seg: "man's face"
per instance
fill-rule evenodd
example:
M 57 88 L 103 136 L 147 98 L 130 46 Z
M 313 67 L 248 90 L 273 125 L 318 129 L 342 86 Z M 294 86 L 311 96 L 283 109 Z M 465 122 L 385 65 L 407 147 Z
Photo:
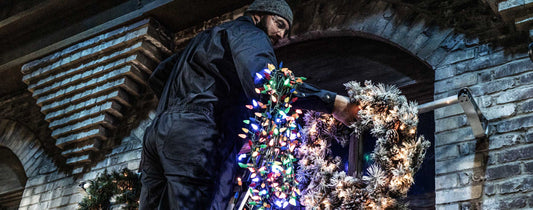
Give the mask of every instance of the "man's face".
M 263 15 L 258 25 L 259 27 L 266 32 L 270 39 L 272 44 L 274 45 L 281 39 L 288 35 L 289 26 L 288 22 L 283 18 L 277 15 Z

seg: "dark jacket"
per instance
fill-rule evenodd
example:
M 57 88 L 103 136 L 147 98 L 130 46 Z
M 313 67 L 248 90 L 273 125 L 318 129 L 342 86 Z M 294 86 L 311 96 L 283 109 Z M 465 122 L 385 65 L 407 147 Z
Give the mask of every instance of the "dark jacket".
M 207 193 L 213 193 L 212 209 L 223 209 L 229 199 L 236 164 L 235 156 L 244 142 L 237 136 L 244 125 L 242 121 L 250 116 L 244 106 L 250 104 L 252 98 L 257 98 L 253 79 L 253 75 L 267 67 L 269 63 L 277 65 L 277 63 L 271 43 L 265 32 L 254 25 L 250 17 L 245 16 L 202 32 L 192 39 L 184 50 L 161 63 L 150 78 L 150 85 L 159 97 L 157 116 L 145 132 L 143 152 L 143 170 L 144 206 L 156 205 L 159 199 L 161 205 L 182 205 L 187 208 L 187 201 L 193 205 L 204 203 L 189 197 L 180 203 L 178 192 L 186 190 L 180 182 L 170 183 L 163 188 L 158 174 L 163 172 L 168 182 L 179 179 L 193 179 L 214 187 Z M 299 99 L 292 105 L 297 108 L 308 108 L 325 112 L 331 112 L 336 94 L 304 83 L 297 90 Z M 166 191 L 168 196 L 160 199 L 161 195 L 148 196 L 148 191 L 154 194 Z M 151 187 L 149 183 L 157 183 Z M 192 188 L 191 192 L 198 191 Z
M 253 77 L 255 73 L 263 69 L 270 63 L 277 66 L 277 61 L 271 43 L 265 32 L 254 25 L 250 17 L 244 16 L 234 20 L 205 31 L 196 36 L 182 52 L 174 55 L 162 62 L 153 73 L 149 80 L 152 88 L 160 98 L 160 104 L 158 108 L 158 113 L 172 106 L 182 106 L 186 104 L 215 104 L 220 103 L 220 99 L 229 96 L 233 92 L 246 97 L 239 97 L 248 100 L 257 96 L 254 90 L 254 84 Z M 294 106 L 298 108 L 311 109 L 328 113 L 332 111 L 335 93 L 320 89 L 308 84 L 304 84 L 298 90 L 299 101 Z

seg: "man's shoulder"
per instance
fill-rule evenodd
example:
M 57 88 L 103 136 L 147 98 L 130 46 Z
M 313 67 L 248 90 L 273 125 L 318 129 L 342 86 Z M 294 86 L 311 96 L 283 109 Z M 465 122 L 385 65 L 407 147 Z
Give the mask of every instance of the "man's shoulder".
M 236 19 L 225 23 L 219 26 L 219 27 L 224 29 L 229 32 L 236 33 L 258 33 L 263 32 L 263 31 L 254 25 L 251 19 L 251 17 L 246 16 L 242 16 Z

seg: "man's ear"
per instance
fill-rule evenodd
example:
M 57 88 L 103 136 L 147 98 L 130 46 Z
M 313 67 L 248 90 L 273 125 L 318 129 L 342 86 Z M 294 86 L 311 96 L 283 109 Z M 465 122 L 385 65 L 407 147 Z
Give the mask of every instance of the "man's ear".
M 260 22 L 261 18 L 261 15 L 257 14 L 252 14 L 251 16 L 254 23 L 256 25 Z

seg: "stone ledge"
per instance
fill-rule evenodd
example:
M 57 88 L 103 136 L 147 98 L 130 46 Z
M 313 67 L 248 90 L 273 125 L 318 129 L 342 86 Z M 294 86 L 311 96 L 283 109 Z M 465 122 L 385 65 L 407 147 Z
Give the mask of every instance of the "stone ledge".
M 521 31 L 526 31 L 532 27 L 533 25 L 533 14 L 529 14 L 529 15 L 523 17 L 517 18 L 516 17 L 515 22 L 516 30 Z
M 66 162 L 67 165 L 71 165 L 71 166 L 83 164 L 92 162 L 91 161 L 89 153 L 84 155 L 80 156 L 75 156 L 67 159 Z
M 144 91 L 147 87 L 147 80 L 152 71 L 162 59 L 172 53 L 168 47 L 170 40 L 164 33 L 164 29 L 154 21 L 146 19 L 110 32 L 104 33 L 87 40 L 77 43 L 43 58 L 25 64 L 22 70 L 23 74 L 23 80 L 28 86 L 41 110 L 51 130 L 51 137 L 56 139 L 55 145 L 61 150 L 60 155 L 67 158 L 66 164 L 74 167 L 74 174 L 87 172 L 90 163 L 104 156 L 96 153 L 102 151 L 100 147 L 111 149 L 117 142 L 107 141 L 112 133 L 116 133 L 116 126 L 129 124 L 132 119 L 127 122 L 118 122 L 125 116 L 139 117 L 132 113 L 126 113 L 133 106 L 138 107 L 134 104 L 143 94 L 143 100 L 148 97 Z
M 131 79 L 143 82 L 143 78 L 146 78 L 142 73 L 133 66 L 124 66 L 124 67 L 116 69 L 107 73 L 91 79 L 81 83 L 81 81 L 74 85 L 58 90 L 54 93 L 44 96 L 37 98 L 37 104 L 41 106 L 48 104 L 53 101 L 57 101 L 61 98 L 69 97 L 75 94 L 91 89 L 93 89 L 97 86 L 102 86 L 107 81 L 120 79 L 122 77 L 127 76 Z M 144 82 L 140 84 L 145 85 Z
M 58 89 L 87 79 L 129 64 L 139 65 L 140 64 L 145 64 L 139 66 L 146 72 L 145 68 L 155 68 L 155 64 L 151 63 L 149 58 L 146 58 L 145 54 L 148 53 L 147 46 L 150 44 L 143 42 L 139 42 L 128 48 L 122 50 L 78 66 L 41 79 L 37 82 L 28 84 L 28 90 L 33 91 L 33 97 L 37 97 L 44 94 Z M 150 66 L 143 66 L 147 64 Z M 150 71 L 146 73 L 152 73 Z
M 73 114 L 57 120 L 51 121 L 49 127 L 53 129 L 56 129 L 60 127 L 66 126 L 69 124 L 75 123 L 86 119 L 99 114 L 105 113 L 109 113 L 118 119 L 122 118 L 122 114 L 120 113 L 121 107 L 118 103 L 119 102 L 111 101 L 106 102 L 106 103 L 92 107 L 91 109 L 83 110 L 79 112 Z
M 498 11 L 504 20 L 508 22 L 512 21 L 514 17 L 525 14 L 525 1 L 523 0 L 506 0 L 508 1 L 503 1 L 499 3 L 498 4 Z
M 138 85 L 126 77 L 124 77 L 117 80 L 108 82 L 102 85 L 96 87 L 92 89 L 85 91 L 64 99 L 60 101 L 56 101 L 46 105 L 42 106 L 41 111 L 46 114 L 67 107 L 68 105 L 80 103 L 81 101 L 85 101 L 91 98 L 95 98 L 103 95 L 107 92 L 115 90 L 119 88 L 124 89 L 127 93 L 138 95 L 137 91 L 139 89 Z
M 101 143 L 100 139 L 96 138 L 92 138 L 94 139 L 90 139 L 84 142 L 87 145 L 82 146 L 78 146 L 72 149 L 64 150 L 65 151 L 61 152 L 61 155 L 65 157 L 78 156 L 81 154 L 88 153 L 89 151 L 93 151 L 95 152 L 99 151 L 99 150 Z
M 63 54 L 69 54 L 73 52 L 77 49 L 93 45 L 107 39 L 111 39 L 124 33 L 128 31 L 133 30 L 144 25 L 149 23 L 151 19 L 145 19 L 127 26 L 124 26 L 103 34 L 97 35 L 92 38 L 76 43 L 78 44 L 73 44 L 68 47 L 64 49 L 42 58 L 27 63 L 22 66 L 22 71 L 29 71 L 29 69 L 37 68 L 42 65 L 44 61 L 47 61 L 57 59 Z
M 71 144 L 87 140 L 88 139 L 95 138 L 99 138 L 103 140 L 106 140 L 106 133 L 107 133 L 105 128 L 99 125 L 98 125 L 94 128 L 89 129 L 86 131 L 80 132 L 56 139 L 56 146 L 63 149 L 65 145 Z
M 23 81 L 28 84 L 33 83 L 37 80 L 47 77 L 53 73 L 67 69 L 95 57 L 95 55 L 110 53 L 114 54 L 118 53 L 116 51 L 123 48 L 127 48 L 129 42 L 135 42 L 143 38 L 139 35 L 135 36 L 130 36 L 122 37 L 117 40 L 113 40 L 108 42 L 90 49 L 86 49 L 81 52 L 81 56 L 74 55 L 60 60 L 54 63 L 42 68 L 36 70 L 23 76 Z M 131 47 L 135 48 L 139 44 L 135 44 Z M 95 61 L 89 61 L 89 63 L 95 63 Z
M 63 109 L 53 112 L 46 114 L 45 119 L 46 121 L 51 122 L 63 116 L 69 115 L 75 113 L 84 109 L 89 109 L 94 106 L 105 103 L 109 101 L 115 101 L 119 102 L 123 106 L 128 107 L 132 106 L 129 103 L 129 97 L 125 91 L 118 89 L 120 90 L 113 91 L 97 97 L 86 100 L 76 104 L 71 105 Z
M 101 125 L 107 128 L 113 128 L 113 125 L 114 117 L 113 117 L 106 113 L 103 113 L 95 117 L 91 118 L 90 118 L 72 125 L 71 125 L 57 129 L 54 130 L 51 135 L 55 138 L 59 138 L 70 134 L 78 132 L 78 131 L 87 129 L 96 125 Z

